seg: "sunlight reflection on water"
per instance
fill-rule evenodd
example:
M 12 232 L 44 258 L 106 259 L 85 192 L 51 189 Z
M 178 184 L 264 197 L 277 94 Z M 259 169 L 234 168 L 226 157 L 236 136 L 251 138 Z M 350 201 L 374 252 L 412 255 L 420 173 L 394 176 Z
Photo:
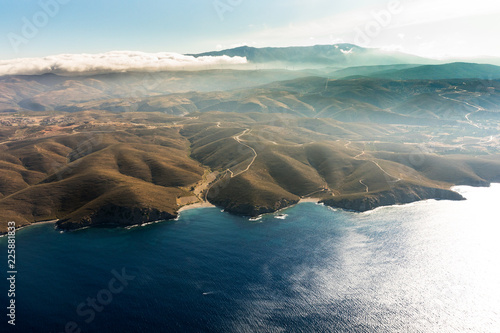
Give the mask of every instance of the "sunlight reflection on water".
M 438 332 L 500 332 L 500 252 L 498 206 L 500 183 L 489 188 L 457 187 L 467 201 L 427 201 L 406 205 L 381 208 L 369 213 L 352 213 L 306 202 L 283 211 L 287 216 L 283 221 L 267 214 L 257 223 L 210 208 L 185 211 L 178 220 L 129 229 L 91 229 L 60 234 L 50 225 L 33 226 L 19 231 L 16 245 L 23 270 L 19 277 L 19 330 L 24 331 L 61 331 L 68 320 L 76 320 L 85 332 L 167 331 L 178 332 Z M 89 326 L 74 311 L 78 304 L 104 287 L 110 270 L 124 267 L 138 277 Z

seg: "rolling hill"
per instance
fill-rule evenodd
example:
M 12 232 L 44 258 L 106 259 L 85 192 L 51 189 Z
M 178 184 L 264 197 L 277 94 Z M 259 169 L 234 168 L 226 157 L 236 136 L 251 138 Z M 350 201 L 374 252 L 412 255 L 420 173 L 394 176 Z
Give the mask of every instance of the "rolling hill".
M 275 211 L 311 197 L 331 206 L 360 211 L 380 206 L 433 198 L 459 200 L 464 199 L 450 189 L 454 185 L 486 186 L 491 182 L 500 181 L 500 81 L 480 78 L 487 72 L 495 73 L 496 67 L 470 64 L 450 64 L 437 66 L 393 65 L 387 66 L 349 68 L 337 73 L 351 78 L 333 79 L 300 71 L 279 70 L 122 73 L 74 77 L 53 75 L 0 77 L 0 232 L 5 232 L 7 221 L 16 221 L 18 226 L 55 219 L 58 227 L 65 230 L 93 226 L 127 226 L 174 218 L 182 207 L 190 203 L 209 202 L 231 213 L 252 216 Z M 293 55 L 293 62 L 311 57 L 311 49 L 246 50 L 257 59 L 269 59 L 283 52 Z M 346 55 L 344 46 L 316 48 L 316 63 Z M 470 78 L 442 78 L 447 75 L 478 76 Z M 387 74 L 387 78 L 368 77 Z M 352 52 L 369 52 L 360 48 Z
M 367 122 L 384 124 L 424 125 L 431 126 L 460 124 L 474 130 L 484 129 L 488 127 L 486 123 L 474 124 L 471 119 L 481 122 L 475 115 L 480 112 L 498 112 L 497 106 L 500 101 L 500 85 L 498 81 L 472 79 L 428 80 L 387 80 L 368 78 L 333 80 L 321 77 L 304 77 L 291 80 L 275 82 L 257 87 L 229 91 L 176 93 L 151 97 L 133 98 L 116 98 L 56 105 L 55 109 L 59 111 L 72 112 L 88 110 L 104 110 L 112 112 L 126 112 L 135 111 L 144 112 L 159 111 L 173 115 L 186 115 L 197 112 L 280 113 L 301 117 L 330 118 L 346 122 Z
M 432 80 L 455 79 L 473 79 L 496 80 L 500 79 L 500 66 L 483 64 L 457 62 L 448 64 L 419 66 L 394 70 L 395 69 L 384 69 L 380 71 L 370 72 L 366 71 L 369 76 L 375 78 L 397 80 Z
M 284 80 L 307 76 L 308 72 L 300 72 L 270 69 L 265 71 L 245 70 L 222 70 L 188 71 L 143 73 L 122 73 L 102 74 L 83 76 L 64 76 L 52 74 L 7 76 L 0 77 L 0 112 L 39 111 L 57 110 L 61 105 L 111 99 L 135 100 L 141 98 L 176 93 L 198 91 L 198 92 L 221 91 L 252 87 L 280 80 Z

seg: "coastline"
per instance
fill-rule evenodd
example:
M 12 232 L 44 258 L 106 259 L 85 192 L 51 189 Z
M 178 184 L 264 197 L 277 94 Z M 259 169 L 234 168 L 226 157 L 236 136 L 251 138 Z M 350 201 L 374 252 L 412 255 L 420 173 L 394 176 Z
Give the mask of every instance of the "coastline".
M 283 211 L 296 206 L 297 205 L 303 203 L 310 203 L 321 204 L 321 198 L 302 198 L 296 203 L 292 205 L 285 207 L 282 208 L 274 212 L 272 212 L 261 214 L 257 216 L 249 218 L 249 221 L 256 222 L 254 221 L 259 221 L 261 220 L 263 216 L 270 215 L 274 215 L 279 214 Z
M 301 198 L 297 204 L 304 203 L 318 203 L 323 199 L 317 198 L 302 198 L 302 200 Z
M 386 208 L 396 206 L 402 206 L 414 204 L 418 202 L 424 201 L 432 199 L 435 200 L 440 200 L 433 198 L 424 199 L 403 203 L 398 203 L 390 205 L 381 205 L 365 211 L 360 211 L 348 209 L 340 207 L 333 207 L 329 205 L 324 205 L 329 208 L 334 209 L 340 209 L 345 211 L 349 211 L 357 213 L 370 213 L 382 208 Z M 250 219 L 250 221 L 258 221 L 265 215 L 269 215 L 278 214 L 282 211 L 302 203 L 308 203 L 323 204 L 320 198 L 304 198 L 299 200 L 296 204 L 282 208 L 274 212 L 266 213 Z M 191 204 L 185 205 L 179 208 L 177 212 L 177 218 L 171 220 L 177 220 L 183 211 L 202 208 L 212 208 L 216 206 L 208 202 L 199 202 Z M 461 194 L 467 193 L 467 187 L 476 188 L 486 188 L 494 186 L 500 186 L 500 183 L 491 183 L 487 186 L 454 185 L 449 189 Z M 59 220 L 55 219 L 56 220 L 50 220 L 35 222 L 25 225 L 16 228 L 16 232 L 23 229 L 34 225 L 43 224 L 54 224 Z M 147 223 L 138 225 L 128 226 L 125 228 L 130 228 L 143 226 L 169 220 L 160 220 L 158 221 L 154 221 Z M 93 226 L 87 226 L 85 227 L 73 230 L 74 231 L 92 227 Z M 0 233 L 0 238 L 6 236 L 7 232 L 3 233 Z
M 184 211 L 201 208 L 206 208 L 217 207 L 207 202 L 198 202 L 191 204 L 185 205 L 179 208 L 177 212 L 178 215 L 177 218 L 170 220 L 176 220 L 180 217 L 180 213 Z M 21 230 L 35 225 L 44 224 L 55 224 L 60 220 L 56 219 L 54 220 L 50 220 L 37 222 L 33 222 L 16 228 L 16 232 Z M 152 221 L 147 223 L 134 225 L 130 226 L 123 226 L 128 229 L 158 223 L 167 220 L 159 220 L 157 221 Z M 72 231 L 76 231 L 86 229 L 93 226 L 86 226 L 71 230 Z M 9 233 L 6 232 L 0 232 L 0 238 L 4 237 Z M 121 226 L 116 226 L 119 227 Z
M 216 206 L 208 202 L 198 202 L 196 203 L 185 205 L 179 208 L 177 212 L 179 214 L 184 211 L 201 208 L 209 208 L 216 207 Z
M 50 220 L 37 222 L 29 223 L 29 224 L 18 227 L 15 228 L 16 233 L 21 230 L 35 225 L 44 224 L 53 224 L 57 223 L 58 219 L 54 219 L 56 220 Z M 7 235 L 7 232 L 3 233 L 0 233 L 0 238 L 1 238 Z
M 321 202 L 328 206 L 358 212 L 366 212 L 381 207 L 405 204 L 429 199 L 444 200 L 467 200 L 461 194 L 451 189 L 451 185 L 448 189 L 420 186 L 413 186 L 405 188 L 397 188 L 381 191 L 374 193 L 369 193 L 365 195 L 353 194 L 346 195 L 323 200 Z

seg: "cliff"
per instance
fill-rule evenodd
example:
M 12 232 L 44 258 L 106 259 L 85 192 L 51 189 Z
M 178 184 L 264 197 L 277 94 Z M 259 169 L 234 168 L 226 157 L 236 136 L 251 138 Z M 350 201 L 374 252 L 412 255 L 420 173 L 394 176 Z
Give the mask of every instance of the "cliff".
M 97 211 L 89 215 L 81 217 L 80 219 L 65 219 L 59 220 L 56 224 L 59 229 L 66 230 L 71 230 L 78 229 L 90 226 L 126 226 L 139 225 L 150 222 L 173 219 L 177 216 L 174 214 L 154 208 L 132 207 L 112 205 L 107 205 L 102 207 Z
M 465 198 L 458 193 L 450 190 L 417 186 L 413 187 L 403 188 L 396 188 L 391 190 L 378 192 L 379 193 L 369 193 L 365 195 L 361 195 L 357 194 L 353 195 L 344 195 L 321 201 L 323 203 L 328 206 L 363 212 L 379 207 L 400 204 L 404 204 L 428 199 L 447 200 L 465 200 Z

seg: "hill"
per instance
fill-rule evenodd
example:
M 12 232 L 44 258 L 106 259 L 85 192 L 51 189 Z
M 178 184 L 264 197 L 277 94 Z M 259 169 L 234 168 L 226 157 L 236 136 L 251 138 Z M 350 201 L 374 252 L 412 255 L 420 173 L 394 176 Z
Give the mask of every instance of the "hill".
M 500 157 L 498 149 L 498 137 L 457 140 L 451 125 L 446 135 L 440 134 L 440 129 L 342 122 L 326 118 L 320 119 L 280 113 L 197 112 L 186 117 L 172 116 L 157 112 L 126 112 L 84 111 L 73 113 L 59 113 L 48 115 L 6 115 L 2 117 L 1 133 L 7 133 L 0 143 L 0 223 L 4 231 L 8 221 L 15 220 L 18 226 L 56 218 L 59 229 L 72 229 L 96 225 L 116 225 L 127 226 L 176 217 L 181 206 L 191 203 L 208 201 L 232 213 L 253 216 L 287 207 L 306 197 L 319 197 L 328 205 L 360 210 L 370 209 L 379 205 L 408 202 L 430 198 L 447 199 L 462 199 L 448 188 L 456 184 L 483 186 L 492 181 L 500 181 Z M 429 137 L 440 140 L 429 144 Z
M 330 79 L 319 76 L 307 76 L 307 72 L 279 71 L 274 70 L 246 71 L 223 70 L 225 71 L 171 72 L 148 74 L 127 73 L 94 75 L 87 77 L 66 77 L 54 75 L 6 77 L 0 79 L 0 91 L 4 93 L 0 99 L 0 112 L 36 112 L 55 111 L 74 112 L 90 110 L 103 110 L 115 113 L 132 112 L 162 112 L 174 115 L 187 115 L 191 113 L 216 111 L 245 113 L 249 112 L 282 113 L 303 117 L 330 118 L 346 122 L 370 122 L 382 124 L 393 124 L 439 126 L 458 124 L 469 126 L 471 131 L 488 128 L 488 119 L 496 116 L 500 99 L 500 86 L 498 80 L 473 79 L 413 79 L 401 80 L 360 77 L 348 79 Z M 410 65 L 365 67 L 347 69 L 344 74 L 359 70 L 366 74 L 382 69 L 382 73 L 400 73 L 418 70 L 421 76 L 431 75 L 440 76 L 453 73 L 479 76 L 498 68 L 494 66 L 467 64 L 449 64 L 436 66 L 422 66 L 396 70 Z M 457 71 L 456 66 L 469 70 Z
M 500 85 L 499 81 L 471 79 L 435 80 L 387 80 L 367 78 L 336 80 L 331 80 L 321 77 L 303 77 L 291 80 L 281 81 L 247 89 L 201 93 L 194 92 L 138 98 L 117 98 L 77 103 L 61 104 L 55 107 L 57 110 L 71 112 L 87 110 L 104 110 L 114 112 L 138 111 L 143 112 L 159 111 L 173 115 L 185 115 L 196 112 L 210 112 L 214 111 L 246 113 L 250 112 L 271 113 L 284 113 L 300 117 L 330 118 L 346 122 L 369 122 L 383 124 L 393 124 L 439 126 L 459 125 L 466 126 L 472 131 L 489 128 L 486 122 L 481 121 L 480 112 L 498 113 L 497 105 L 500 101 Z
M 460 200 L 461 196 L 449 189 L 454 185 L 486 186 L 491 182 L 500 180 L 500 81 L 476 78 L 440 79 L 388 79 L 365 77 L 338 79 L 310 75 L 310 71 L 266 70 L 246 71 L 210 70 L 197 72 L 121 73 L 73 77 L 53 75 L 1 77 L 0 85 L 0 232 L 5 231 L 7 221 L 15 221 L 18 226 L 55 219 L 60 229 L 71 229 L 99 225 L 127 226 L 174 218 L 182 207 L 191 203 L 209 202 L 231 213 L 254 216 L 293 205 L 303 198 L 317 198 L 328 205 L 361 211 L 383 205 L 411 202 L 430 198 Z M 453 64 L 435 67 L 387 66 L 344 70 L 343 74 L 362 72 L 366 75 L 412 71 L 443 76 L 460 67 L 459 75 L 479 75 L 492 67 Z M 320 52 L 332 51 L 331 57 L 346 50 L 328 47 Z M 297 59 L 307 56 L 309 50 L 295 50 Z
M 197 91 L 198 92 L 221 91 L 253 87 L 279 80 L 286 80 L 306 76 L 307 72 L 300 72 L 270 69 L 265 71 L 245 70 L 217 70 L 195 71 L 157 72 L 152 73 L 144 72 L 117 73 L 82 76 L 62 76 L 53 74 L 8 76 L 0 77 L 0 112 L 39 111 L 57 110 L 59 106 L 64 105 L 109 99 L 135 100 L 141 98 L 176 93 Z
M 301 47 L 273 47 L 257 48 L 245 46 L 225 50 L 208 52 L 197 54 L 188 54 L 196 57 L 207 56 L 220 56 L 224 55 L 233 57 L 235 56 L 246 57 L 250 63 L 261 64 L 269 63 L 276 67 L 279 64 L 286 66 L 295 66 L 298 68 L 334 66 L 341 67 L 376 65 L 411 64 L 424 64 L 435 63 L 435 61 L 428 59 L 397 52 L 389 52 L 377 49 L 359 47 L 358 45 L 345 44 L 320 45 Z
M 104 131 L 60 135 L 21 140 L 2 145 L 1 163 L 2 175 L 0 182 L 0 209 L 2 213 L 1 221 L 14 220 L 19 225 L 44 220 L 60 219 L 59 226 L 64 229 L 82 227 L 92 224 L 108 224 L 130 225 L 156 220 L 172 218 L 176 215 L 177 205 L 176 198 L 189 195 L 185 188 L 199 181 L 203 175 L 205 169 L 187 156 L 187 141 L 180 136 L 177 128 L 165 128 L 154 130 L 139 127 L 115 131 L 109 128 Z
M 495 80 L 500 79 L 500 66 L 484 64 L 466 63 L 460 62 L 445 64 L 420 66 L 401 69 L 383 69 L 379 71 L 370 72 L 366 69 L 365 72 L 368 76 L 375 78 L 397 80 L 432 80 L 455 79 L 474 79 Z
M 379 73 L 394 72 L 401 70 L 421 66 L 416 64 L 399 64 L 395 65 L 389 65 L 367 66 L 355 66 L 333 71 L 328 74 L 328 77 L 334 79 L 341 79 L 357 77 L 366 76 L 370 76 L 375 75 Z

